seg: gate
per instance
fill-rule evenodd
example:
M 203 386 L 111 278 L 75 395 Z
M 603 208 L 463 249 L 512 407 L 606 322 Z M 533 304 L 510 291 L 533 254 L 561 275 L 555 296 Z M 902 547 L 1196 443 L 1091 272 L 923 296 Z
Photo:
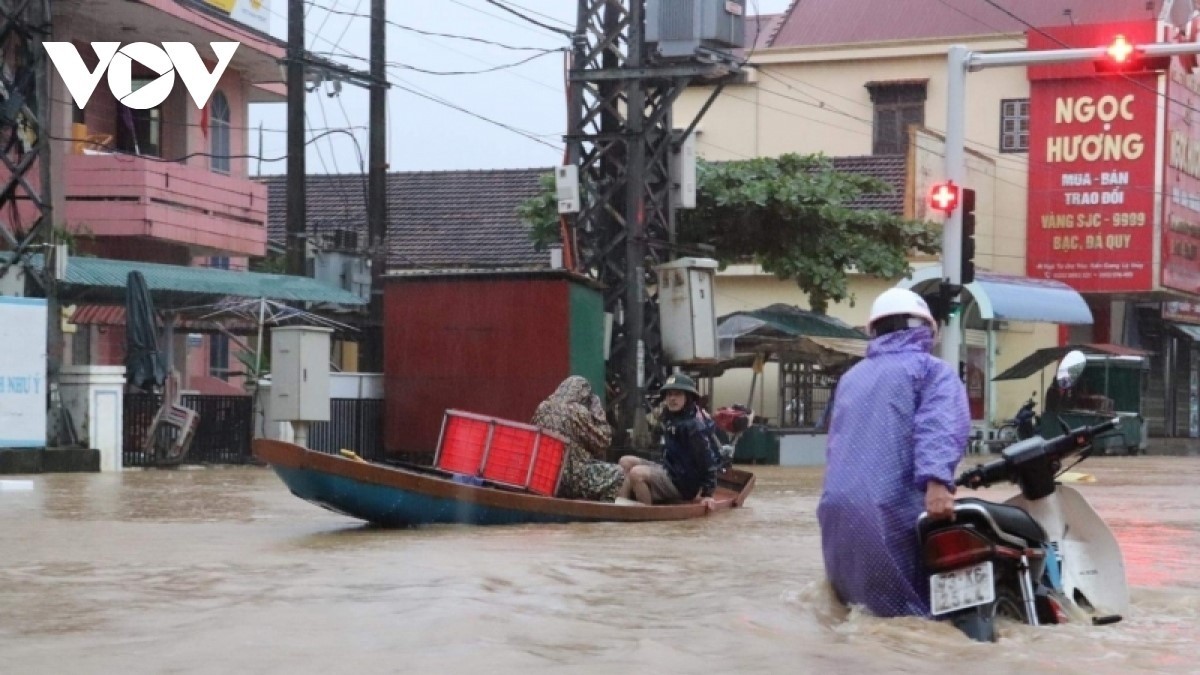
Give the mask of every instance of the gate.
M 190 464 L 243 464 L 252 462 L 251 446 L 253 409 L 251 396 L 182 395 L 181 404 L 196 411 L 200 418 L 192 443 L 182 463 Z M 126 467 L 143 467 L 156 465 L 153 457 L 142 451 L 142 444 L 161 402 L 160 394 L 125 394 L 124 401 L 123 462 Z
M 245 464 L 254 462 L 252 451 L 254 409 L 252 396 L 182 395 L 181 404 L 196 411 L 199 416 L 199 422 L 191 445 L 183 460 L 184 464 Z M 309 423 L 309 445 L 313 450 L 334 454 L 349 448 L 367 460 L 383 459 L 382 419 L 385 401 L 377 399 L 331 399 L 330 421 Z M 153 457 L 142 451 L 141 446 L 161 402 L 160 395 L 139 393 L 124 395 L 123 463 L 128 467 L 156 467 Z

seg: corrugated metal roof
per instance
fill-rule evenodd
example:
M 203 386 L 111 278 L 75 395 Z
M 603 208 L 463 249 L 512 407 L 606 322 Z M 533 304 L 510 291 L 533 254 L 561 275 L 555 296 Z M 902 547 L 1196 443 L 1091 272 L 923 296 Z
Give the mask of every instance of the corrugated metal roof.
M 366 305 L 365 301 L 355 294 L 307 277 L 126 261 L 96 258 L 76 257 L 69 260 L 65 284 L 93 287 L 125 288 L 129 272 L 136 270 L 142 273 L 151 291 L 189 292 L 206 295 L 234 296 L 305 302 L 350 305 Z
M 229 296 L 352 306 L 366 305 L 365 301 L 355 294 L 311 278 L 285 275 L 139 262 L 86 257 L 71 257 L 68 263 L 66 277 L 61 283 L 67 290 L 118 289 L 123 293 L 129 272 L 136 270 L 141 272 L 156 299 L 163 293 L 178 299 L 191 299 L 195 305 L 209 298 Z M 29 257 L 30 263 L 39 270 L 44 263 L 41 254 Z
M 1017 18 L 1039 27 L 1156 19 L 1164 0 L 1062 0 L 1053 3 L 1042 0 L 1007 0 L 997 3 L 1010 13 L 982 1 L 968 3 L 954 0 L 798 0 L 792 3 L 770 42 L 772 48 L 841 44 L 856 44 L 892 41 L 995 35 L 1024 35 L 1030 28 Z M 1181 9 L 1173 7 L 1173 13 L 1180 13 Z M 1174 3 L 1179 7 L 1189 3 Z

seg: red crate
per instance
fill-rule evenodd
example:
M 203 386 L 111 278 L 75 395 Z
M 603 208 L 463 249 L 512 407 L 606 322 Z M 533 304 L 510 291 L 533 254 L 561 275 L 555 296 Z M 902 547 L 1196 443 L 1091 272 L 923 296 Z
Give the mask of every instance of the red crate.
M 566 443 L 560 436 L 535 426 L 454 410 L 446 410 L 434 465 L 446 471 L 480 477 L 500 484 L 526 489 L 537 494 L 553 496 L 557 490 L 563 468 Z

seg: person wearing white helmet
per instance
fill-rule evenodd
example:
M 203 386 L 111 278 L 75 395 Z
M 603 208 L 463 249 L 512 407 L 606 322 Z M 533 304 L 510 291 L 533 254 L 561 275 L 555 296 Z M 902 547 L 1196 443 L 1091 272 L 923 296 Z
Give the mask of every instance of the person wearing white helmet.
M 935 518 L 953 517 L 953 473 L 963 456 L 971 428 L 966 390 L 953 368 L 930 353 L 939 327 L 926 302 L 914 292 L 894 287 L 881 294 L 873 303 L 867 329 L 872 337 L 866 356 L 839 379 L 829 426 L 826 473 L 818 510 L 826 575 L 841 601 L 880 616 L 930 616 L 928 580 L 921 567 L 915 524 L 923 510 Z

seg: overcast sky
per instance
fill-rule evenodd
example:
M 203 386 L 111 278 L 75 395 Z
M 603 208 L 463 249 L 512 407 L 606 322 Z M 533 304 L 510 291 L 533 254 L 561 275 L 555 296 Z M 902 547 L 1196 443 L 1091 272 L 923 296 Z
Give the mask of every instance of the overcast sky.
M 552 52 L 522 65 L 485 74 L 463 75 L 433 75 L 406 69 L 400 65 L 436 71 L 480 70 L 520 61 L 538 52 L 503 48 L 466 40 L 424 35 L 389 24 L 387 53 L 389 80 L 542 139 L 552 147 L 393 86 L 388 101 L 390 168 L 403 171 L 542 167 L 556 164 L 562 157 L 561 136 L 566 129 L 562 54 Z M 482 0 L 388 0 L 388 20 L 414 29 L 482 38 L 516 47 L 567 48 L 567 38 L 514 17 Z M 306 22 L 308 51 L 337 53 L 336 60 L 366 71 L 369 46 L 368 19 L 333 14 L 322 9 L 368 15 L 371 0 L 312 0 Z M 367 148 L 368 92 L 346 84 L 338 96 L 329 97 L 330 86 L 308 95 L 306 109 L 311 128 L 353 127 L 365 162 Z M 307 159 L 308 173 L 356 173 L 361 170 L 355 144 L 344 134 L 334 134 L 310 144 Z M 263 158 L 284 157 L 286 149 L 286 108 L 284 104 L 251 106 L 251 154 L 259 154 L 258 127 L 263 126 L 261 149 Z M 575 25 L 576 0 L 512 0 L 534 18 L 567 30 Z M 287 0 L 270 0 L 272 34 L 287 39 Z M 768 13 L 782 11 L 790 0 L 751 0 L 751 12 Z M 283 173 L 287 162 L 251 162 L 250 172 Z

